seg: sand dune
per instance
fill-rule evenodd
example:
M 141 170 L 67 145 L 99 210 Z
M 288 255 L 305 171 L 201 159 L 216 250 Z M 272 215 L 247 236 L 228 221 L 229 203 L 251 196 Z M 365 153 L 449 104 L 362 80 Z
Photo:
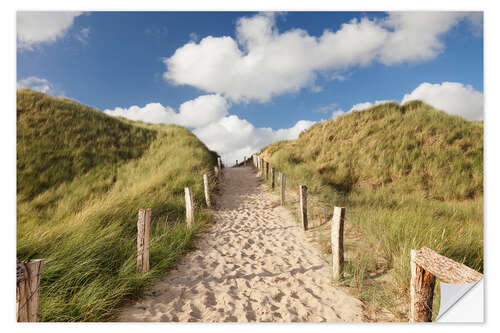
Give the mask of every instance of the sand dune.
M 149 291 L 144 299 L 123 309 L 119 317 L 119 321 L 166 321 L 239 322 L 258 321 L 281 322 L 362 321 L 362 303 L 344 290 L 331 284 L 331 269 L 311 243 L 307 241 L 303 232 L 288 210 L 273 204 L 278 201 L 278 197 L 264 190 L 252 168 L 226 168 L 220 194 L 217 200 L 218 210 L 214 211 L 215 222 L 198 242 L 198 249 L 184 256 L 180 263 Z

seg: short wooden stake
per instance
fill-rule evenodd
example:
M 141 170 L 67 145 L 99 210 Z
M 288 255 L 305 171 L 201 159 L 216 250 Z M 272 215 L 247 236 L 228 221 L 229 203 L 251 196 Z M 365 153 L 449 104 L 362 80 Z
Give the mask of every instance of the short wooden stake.
M 275 169 L 273 166 L 271 169 L 271 182 L 272 190 L 274 190 L 275 186 Z
M 209 175 L 205 174 L 203 175 L 204 189 L 204 190 L 206 202 L 208 208 L 211 208 L 211 204 L 209 188 L 208 176 Z
M 44 264 L 44 259 L 37 259 L 25 263 L 21 262 L 17 262 L 16 273 L 17 280 L 16 283 L 16 302 L 17 322 L 39 322 L 39 306 L 40 284 L 40 279 Z
M 140 209 L 138 214 L 137 231 L 137 272 L 142 273 L 147 273 L 150 267 L 149 262 L 149 249 L 150 231 L 151 209 Z
M 417 250 L 411 250 L 410 268 L 411 270 L 410 295 L 410 322 L 430 322 L 432 319 L 432 309 L 435 280 L 435 276 L 421 267 L 415 261 L 417 253 Z
M 331 224 L 331 242 L 333 262 L 333 279 L 337 281 L 341 279 L 343 275 L 344 257 L 343 238 L 345 211 L 345 207 L 334 207 L 333 217 Z
M 223 169 L 222 168 L 222 166 L 221 157 L 218 157 L 217 161 L 219 170 Z
M 281 206 L 284 206 L 285 204 L 285 198 L 286 180 L 286 174 L 282 173 L 281 176 Z
M 266 161 L 265 164 L 265 179 L 268 180 L 269 176 L 269 162 Z
M 186 187 L 185 190 L 186 213 L 186 220 L 188 228 L 191 228 L 194 222 L 194 207 L 193 203 L 192 192 L 190 187 Z

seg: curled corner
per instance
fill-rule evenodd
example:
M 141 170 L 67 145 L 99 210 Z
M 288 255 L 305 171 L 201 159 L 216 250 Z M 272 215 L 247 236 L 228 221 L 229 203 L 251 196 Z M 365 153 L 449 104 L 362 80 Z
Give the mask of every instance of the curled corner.
M 439 314 L 436 318 L 435 322 L 473 322 L 477 323 L 484 322 L 484 279 L 482 278 L 474 283 L 462 284 L 451 284 L 440 282 L 441 293 Z

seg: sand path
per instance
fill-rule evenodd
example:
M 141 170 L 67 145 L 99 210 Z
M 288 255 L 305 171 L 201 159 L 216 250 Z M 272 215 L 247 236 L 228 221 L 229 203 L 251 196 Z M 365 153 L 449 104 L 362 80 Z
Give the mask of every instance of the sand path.
M 214 213 L 215 221 L 198 241 L 198 249 L 185 255 L 175 269 L 170 270 L 147 294 L 144 299 L 124 308 L 119 317 L 119 321 L 168 321 L 235 322 L 264 321 L 279 322 L 362 321 L 362 303 L 348 294 L 344 289 L 332 286 L 330 268 L 317 251 L 306 239 L 304 233 L 288 210 L 275 204 L 279 197 L 266 191 L 266 185 L 261 184 L 251 167 L 224 168 L 224 177 L 221 187 L 221 194 L 217 199 L 218 207 Z

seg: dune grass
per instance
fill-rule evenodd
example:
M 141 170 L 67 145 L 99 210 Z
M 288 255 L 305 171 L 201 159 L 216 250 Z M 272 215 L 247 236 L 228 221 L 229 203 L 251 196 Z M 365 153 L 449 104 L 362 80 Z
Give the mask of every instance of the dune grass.
M 314 125 L 296 140 L 277 142 L 265 148 L 262 153 L 278 170 L 287 174 L 287 185 L 292 188 L 304 183 L 310 189 L 308 194 L 330 210 L 335 206 L 346 206 L 346 224 L 362 232 L 362 241 L 346 245 L 350 253 L 345 265 L 346 275 L 345 284 L 357 289 L 361 297 L 381 304 L 393 312 L 399 320 L 407 320 L 407 307 L 401 305 L 408 304 L 410 272 L 409 262 L 410 250 L 425 246 L 479 271 L 483 271 L 483 123 L 468 121 L 460 117 L 449 115 L 419 101 L 415 101 L 400 105 L 392 102 L 376 106 L 364 111 L 347 114 L 335 120 L 328 120 Z M 380 270 L 380 258 L 384 263 L 383 271 L 391 276 L 390 288 L 382 290 L 372 277 Z M 329 238 L 324 238 L 326 252 L 330 251 Z
M 18 95 L 18 178 L 17 216 L 17 257 L 20 261 L 44 257 L 47 261 L 41 279 L 40 317 L 42 321 L 104 321 L 113 319 L 117 309 L 122 303 L 141 296 L 145 289 L 176 263 L 182 253 L 192 249 L 194 237 L 203 225 L 211 220 L 204 207 L 202 175 L 212 171 L 216 161 L 216 154 L 210 151 L 187 129 L 173 125 L 152 125 L 113 118 L 73 101 L 56 98 L 28 90 L 19 90 Z M 137 213 L 140 208 L 152 208 L 150 252 L 151 271 L 146 274 L 136 274 L 136 231 Z M 186 227 L 185 216 L 184 189 L 192 185 L 196 210 L 196 222 L 192 230 Z

